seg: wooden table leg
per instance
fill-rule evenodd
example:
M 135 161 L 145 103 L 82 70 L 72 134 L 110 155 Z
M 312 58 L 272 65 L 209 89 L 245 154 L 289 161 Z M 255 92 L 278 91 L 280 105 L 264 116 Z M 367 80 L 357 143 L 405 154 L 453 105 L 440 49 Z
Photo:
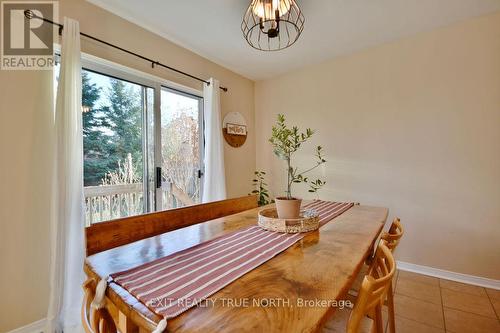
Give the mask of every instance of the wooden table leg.
M 139 333 L 139 329 L 137 325 L 136 325 L 126 316 L 120 311 L 119 314 L 119 329 L 121 333 Z

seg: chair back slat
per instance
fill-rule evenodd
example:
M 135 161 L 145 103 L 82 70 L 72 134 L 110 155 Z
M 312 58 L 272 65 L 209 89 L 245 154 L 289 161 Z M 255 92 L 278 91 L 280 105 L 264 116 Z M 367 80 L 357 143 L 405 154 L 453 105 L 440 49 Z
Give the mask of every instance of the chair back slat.
M 385 241 L 383 240 L 379 243 L 373 263 L 363 281 L 358 296 L 356 303 L 351 313 L 347 326 L 347 333 L 357 333 L 360 327 L 361 322 L 365 316 L 375 313 L 377 306 L 379 311 L 386 297 L 390 284 L 395 273 L 396 267 L 395 261 L 391 251 L 387 246 Z
M 390 228 L 388 232 L 384 232 L 380 238 L 387 242 L 387 247 L 393 252 L 398 245 L 404 233 L 404 229 L 401 223 L 399 218 L 396 217 L 393 221 Z
M 87 227 L 85 231 L 86 237 L 86 250 L 87 256 L 136 241 L 192 225 L 241 212 L 250 209 L 258 207 L 256 195 L 242 197 L 201 204 L 169 210 L 117 219 L 105 222 L 97 223 Z
M 96 284 L 94 279 L 89 279 L 83 284 L 84 292 L 81 314 L 82 325 L 84 333 L 117 333 L 116 324 L 107 307 L 105 306 L 99 309 L 94 308 L 91 304 L 95 294 L 95 288 Z

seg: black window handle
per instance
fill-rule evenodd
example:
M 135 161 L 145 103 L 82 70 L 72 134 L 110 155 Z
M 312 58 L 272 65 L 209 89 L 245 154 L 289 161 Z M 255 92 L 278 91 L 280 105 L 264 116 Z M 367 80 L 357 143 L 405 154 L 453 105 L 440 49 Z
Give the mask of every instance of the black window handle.
M 156 167 L 156 188 L 161 188 L 162 182 L 162 171 L 161 167 Z
M 204 174 L 201 170 L 198 170 L 198 178 L 201 178 Z

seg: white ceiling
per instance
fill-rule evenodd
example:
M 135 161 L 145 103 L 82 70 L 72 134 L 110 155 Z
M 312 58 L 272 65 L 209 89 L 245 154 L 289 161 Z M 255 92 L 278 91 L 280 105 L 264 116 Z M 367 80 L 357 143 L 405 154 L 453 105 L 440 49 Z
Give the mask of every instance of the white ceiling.
M 306 18 L 304 33 L 292 47 L 278 52 L 264 52 L 255 50 L 246 43 L 240 29 L 241 21 L 249 0 L 86 0 L 164 37 L 200 55 L 253 80 L 265 79 L 298 68 L 367 47 L 390 41 L 419 32 L 429 30 L 471 17 L 488 13 L 500 9 L 500 0 L 297 0 Z

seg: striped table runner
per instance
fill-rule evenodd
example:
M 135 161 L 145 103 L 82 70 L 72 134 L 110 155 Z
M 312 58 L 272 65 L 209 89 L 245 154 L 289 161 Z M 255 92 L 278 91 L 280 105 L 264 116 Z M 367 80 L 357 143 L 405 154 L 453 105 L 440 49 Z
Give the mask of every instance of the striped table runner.
M 167 319 L 178 315 L 199 303 L 243 275 L 269 260 L 292 245 L 305 236 L 305 234 L 288 234 L 272 232 L 261 229 L 257 226 L 251 226 L 219 237 L 165 257 L 129 270 L 110 275 L 114 282 L 122 286 L 144 304 L 157 314 Z M 353 207 L 353 203 L 339 203 L 316 200 L 303 206 L 302 208 L 313 209 L 319 213 L 321 226 Z

